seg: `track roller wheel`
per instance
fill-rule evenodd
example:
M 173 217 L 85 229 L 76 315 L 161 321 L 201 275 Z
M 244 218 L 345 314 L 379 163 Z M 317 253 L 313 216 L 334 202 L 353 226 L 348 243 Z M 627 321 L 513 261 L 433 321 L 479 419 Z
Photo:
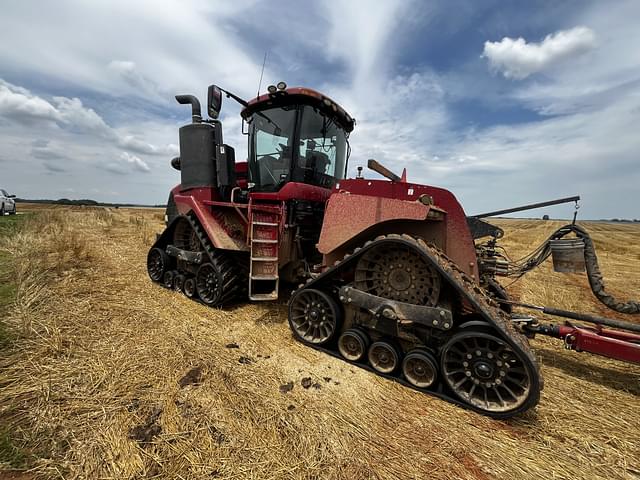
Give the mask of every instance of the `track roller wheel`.
M 322 345 L 332 340 L 338 329 L 341 318 L 341 312 L 336 302 L 328 295 L 321 291 L 313 289 L 303 289 L 295 292 L 289 303 L 289 325 L 295 335 L 305 342 L 316 345 Z
M 170 260 L 166 252 L 159 248 L 154 248 L 149 251 L 147 259 L 147 268 L 149 276 L 153 281 L 158 282 L 163 281 L 163 277 L 169 266 Z
M 341 355 L 347 360 L 353 362 L 358 362 L 365 358 L 370 342 L 367 334 L 361 330 L 356 328 L 346 330 L 339 338 L 338 343 L 338 349 Z
M 171 289 L 173 288 L 175 273 L 174 271 L 167 271 L 164 273 L 163 280 L 163 284 L 166 288 Z
M 446 383 L 457 397 L 476 408 L 489 414 L 502 414 L 523 408 L 532 400 L 538 390 L 536 373 L 530 363 L 521 357 L 504 341 L 489 333 L 468 328 L 452 336 L 442 349 L 441 358 L 442 374 Z
M 196 286 L 194 277 L 190 277 L 185 279 L 183 287 L 184 294 L 189 298 L 193 298 L 196 292 Z
M 437 378 L 437 364 L 435 358 L 428 351 L 421 349 L 414 349 L 409 352 L 403 360 L 402 369 L 404 376 L 410 384 L 418 388 L 428 388 L 433 385 Z
M 174 276 L 173 282 L 173 286 L 174 290 L 181 292 L 183 289 L 184 284 L 185 280 L 185 276 L 182 274 L 178 274 Z
M 400 366 L 400 350 L 391 344 L 385 341 L 376 341 L 370 347 L 368 353 L 368 359 L 371 366 L 377 371 L 384 374 L 391 374 Z

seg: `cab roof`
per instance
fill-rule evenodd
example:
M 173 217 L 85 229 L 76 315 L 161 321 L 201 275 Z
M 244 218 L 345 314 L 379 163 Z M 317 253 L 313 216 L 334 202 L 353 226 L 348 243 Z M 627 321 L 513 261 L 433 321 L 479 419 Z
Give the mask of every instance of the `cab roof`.
M 302 87 L 291 87 L 271 93 L 261 95 L 249 101 L 247 106 L 241 111 L 241 115 L 245 120 L 255 112 L 275 107 L 298 104 L 310 105 L 317 108 L 326 115 L 332 117 L 346 132 L 350 132 L 354 129 L 355 123 L 355 119 L 348 114 L 342 107 L 330 98 L 323 94 L 310 88 Z

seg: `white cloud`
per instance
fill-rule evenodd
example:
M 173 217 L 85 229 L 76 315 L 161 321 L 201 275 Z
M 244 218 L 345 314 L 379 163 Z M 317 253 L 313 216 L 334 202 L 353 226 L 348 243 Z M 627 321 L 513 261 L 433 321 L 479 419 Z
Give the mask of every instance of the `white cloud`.
M 551 66 L 580 55 L 594 48 L 596 44 L 594 31 L 586 27 L 580 26 L 567 30 L 563 30 L 546 36 L 541 43 L 527 43 L 522 37 L 515 39 L 505 37 L 499 42 L 485 41 L 483 56 L 488 59 L 491 68 L 502 73 L 506 78 L 523 79 L 530 75 L 544 70 Z
M 376 2 L 375 7 L 368 0 L 352 0 L 347 2 L 340 0 L 328 0 L 323 3 L 330 27 L 326 49 L 329 58 L 343 60 L 349 67 L 353 86 L 365 97 L 369 95 L 369 88 L 384 86 L 386 70 L 392 59 L 389 54 L 398 39 L 391 38 L 394 29 L 403 17 L 403 13 L 411 7 L 410 2 L 395 0 Z
M 115 76 L 123 81 L 127 86 L 131 88 L 131 93 L 152 99 L 154 98 L 158 101 L 167 101 L 171 98 L 169 94 L 162 92 L 156 82 L 141 73 L 135 62 L 122 60 L 114 60 L 108 63 L 108 69 L 115 74 Z
M 100 168 L 119 175 L 126 175 L 132 171 L 136 171 L 145 173 L 149 173 L 151 170 L 148 164 L 143 160 L 138 157 L 127 152 L 122 152 L 117 160 L 110 161 L 100 165 Z
M 111 129 L 105 122 L 93 109 L 85 107 L 80 99 L 55 96 L 52 100 L 59 117 L 59 123 L 63 125 L 69 126 L 76 130 L 86 132 L 92 132 L 104 135 L 109 135 Z
M 27 90 L 23 88 L 15 86 L 1 79 L 0 80 L 0 115 L 13 118 L 21 122 L 30 122 L 34 120 L 60 121 L 60 115 L 56 108 L 44 99 L 33 95 Z
M 68 127 L 78 131 L 96 132 L 102 134 L 107 134 L 111 129 L 93 109 L 85 107 L 80 99 L 57 96 L 53 97 L 51 102 L 33 94 L 25 88 L 13 85 L 0 78 L 0 116 L 16 121 L 20 123 L 37 121 L 52 122 L 61 127 Z
M 150 168 L 147 163 L 138 157 L 127 152 L 123 152 L 120 157 L 121 160 L 132 167 L 135 170 L 142 172 L 150 172 Z
M 426 159 L 431 158 L 442 132 L 446 130 L 448 115 L 445 108 L 443 88 L 437 76 L 428 71 L 383 78 L 384 82 L 373 96 L 363 99 L 358 93 L 345 96 L 346 104 L 358 122 L 350 141 L 353 149 L 349 170 L 353 173 L 358 165 L 366 165 L 367 158 L 373 158 L 392 167 L 399 172 L 406 167 L 413 173 L 413 179 L 416 180 L 416 173 L 430 168 Z M 340 101 L 340 97 L 335 98 Z
M 125 135 L 118 138 L 118 145 L 123 148 L 135 151 L 139 153 L 150 154 L 157 154 L 159 149 L 155 146 L 148 143 L 140 140 L 131 135 Z
M 57 125 L 60 128 L 79 133 L 92 134 L 100 138 L 115 142 L 119 147 L 143 154 L 156 155 L 168 155 L 175 154 L 177 147 L 174 143 L 163 146 L 157 146 L 144 141 L 133 135 L 115 129 L 108 125 L 101 116 L 92 109 L 84 106 L 81 100 L 77 98 L 54 96 L 50 102 L 33 94 L 25 88 L 13 85 L 0 78 L 0 116 L 22 124 L 26 123 L 30 124 L 38 121 Z
M 18 2 L 4 8 L 0 20 L 0 30 L 7 41 L 0 42 L 0 65 L 11 66 L 12 70 L 61 80 L 65 83 L 120 97 L 124 92 L 155 102 L 171 100 L 171 94 L 161 92 L 202 92 L 210 78 L 224 85 L 234 85 L 242 96 L 254 92 L 261 67 L 243 48 L 236 35 L 227 28 L 227 19 L 249 7 L 253 1 L 211 2 L 207 0 L 167 1 L 142 0 L 133 2 L 129 0 L 96 0 L 91 2 L 62 1 L 56 5 L 46 2 L 39 4 L 36 14 L 32 5 Z M 37 29 L 38 36 L 32 34 L 33 28 Z M 160 93 L 153 87 L 157 82 Z M 264 78 L 270 78 L 267 70 Z

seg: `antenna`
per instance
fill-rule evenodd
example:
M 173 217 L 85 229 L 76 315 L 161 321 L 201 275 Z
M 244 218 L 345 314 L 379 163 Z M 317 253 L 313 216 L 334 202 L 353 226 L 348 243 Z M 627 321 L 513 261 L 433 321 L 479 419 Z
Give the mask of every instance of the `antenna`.
M 268 51 L 265 51 L 262 68 L 259 82 L 258 89 L 256 97 L 259 97 L 260 93 L 261 84 L 263 79 L 263 75 L 265 67 L 267 56 Z

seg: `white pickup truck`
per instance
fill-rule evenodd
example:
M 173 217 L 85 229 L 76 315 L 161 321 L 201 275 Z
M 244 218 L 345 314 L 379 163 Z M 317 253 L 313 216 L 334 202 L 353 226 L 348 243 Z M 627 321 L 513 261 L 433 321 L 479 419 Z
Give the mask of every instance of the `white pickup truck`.
M 0 189 L 0 216 L 4 216 L 6 214 L 12 215 L 16 214 L 16 205 L 14 199 L 16 195 L 9 195 L 6 190 Z

